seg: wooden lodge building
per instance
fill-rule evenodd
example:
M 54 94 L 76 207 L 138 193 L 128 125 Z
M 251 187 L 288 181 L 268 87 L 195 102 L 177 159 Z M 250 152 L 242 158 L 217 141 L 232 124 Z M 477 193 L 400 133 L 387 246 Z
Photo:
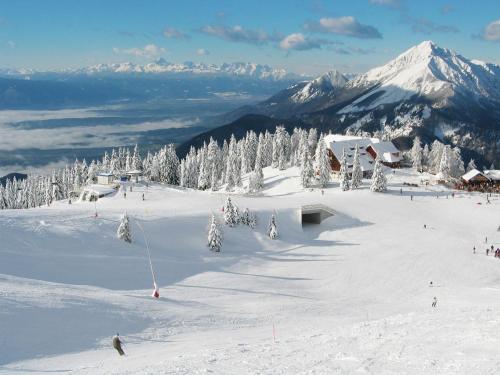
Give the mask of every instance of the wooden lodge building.
M 356 144 L 359 148 L 359 159 L 361 167 L 363 173 L 363 177 L 370 177 L 373 171 L 377 155 L 379 155 L 383 164 L 391 168 L 400 168 L 401 153 L 394 145 L 391 141 L 382 141 L 376 138 L 366 138 L 331 134 L 324 137 L 327 148 L 331 166 L 333 172 L 337 174 L 340 170 L 340 160 L 345 149 L 349 174 L 352 172 L 353 161 Z

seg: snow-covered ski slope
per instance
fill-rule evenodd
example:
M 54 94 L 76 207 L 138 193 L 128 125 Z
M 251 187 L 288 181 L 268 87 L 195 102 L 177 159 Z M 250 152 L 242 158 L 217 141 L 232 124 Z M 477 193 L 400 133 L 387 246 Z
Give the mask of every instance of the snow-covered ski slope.
M 47 208 L 0 211 L 0 374 L 379 374 L 495 374 L 500 367 L 498 352 L 500 345 L 500 260 L 484 254 L 487 246 L 500 247 L 500 197 L 493 197 L 489 206 L 483 196 L 458 193 L 454 198 L 442 187 L 408 188 L 403 182 L 417 183 L 421 178 L 407 169 L 389 175 L 389 191 L 383 194 L 369 192 L 367 180 L 361 190 L 342 192 L 335 182 L 324 193 L 300 189 L 297 168 L 280 171 L 266 168 L 264 193 L 254 197 L 234 194 L 233 203 L 258 213 L 259 223 L 255 231 L 245 226 L 225 228 L 221 254 L 211 253 L 206 246 L 206 229 L 211 211 L 220 216 L 226 194 L 186 190 L 162 186 L 136 187 L 134 192 L 102 199 L 97 203 L 98 219 L 94 218 L 94 204 L 58 202 Z M 306 204 L 325 204 L 337 212 L 318 226 L 302 228 L 297 209 Z M 134 220 L 140 220 L 148 238 L 162 297 L 158 300 L 151 299 L 152 283 L 143 237 Z M 125 210 L 131 219 L 133 241 L 130 245 L 116 238 L 117 221 Z M 273 241 L 264 235 L 268 220 L 275 211 L 281 238 Z M 118 331 L 124 340 L 125 357 L 119 357 L 111 346 L 111 337 Z M 434 296 L 438 298 L 437 308 L 430 307 Z

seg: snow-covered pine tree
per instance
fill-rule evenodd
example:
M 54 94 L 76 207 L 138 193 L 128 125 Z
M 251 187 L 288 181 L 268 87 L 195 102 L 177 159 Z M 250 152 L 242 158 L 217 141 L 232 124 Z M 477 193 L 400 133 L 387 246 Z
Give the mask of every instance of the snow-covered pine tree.
M 242 215 L 241 216 L 241 223 L 248 226 L 250 222 L 250 212 L 248 208 L 245 208 L 245 209 Z
M 311 186 L 312 181 L 314 177 L 314 170 L 311 159 L 309 153 L 309 148 L 307 143 L 306 143 L 301 155 L 302 159 L 300 163 L 301 165 L 301 183 L 304 188 L 307 188 Z
M 450 176 L 451 167 L 450 164 L 450 148 L 448 145 L 444 146 L 441 154 L 441 158 L 439 166 L 438 172 L 443 180 L 448 180 Z
M 373 192 L 383 192 L 387 190 L 387 180 L 385 174 L 384 174 L 382 165 L 381 160 L 379 156 L 377 156 L 375 163 L 370 190 Z
M 126 212 L 121 216 L 120 223 L 120 224 L 117 230 L 117 236 L 118 238 L 123 240 L 126 242 L 130 243 L 132 242 L 132 238 L 130 229 L 129 220 L 127 213 Z
M 318 144 L 318 148 L 316 156 L 316 160 L 318 171 L 318 177 L 319 183 L 322 188 L 326 187 L 330 181 L 331 175 L 331 167 L 328 155 L 325 141 L 322 139 Z
M 231 227 L 232 227 L 238 224 L 239 220 L 239 216 L 236 208 L 231 201 L 231 197 L 228 197 L 224 206 L 224 218 L 225 224 L 230 226 Z
M 263 143 L 259 142 L 257 149 L 257 153 L 255 161 L 255 166 L 254 170 L 250 176 L 249 179 L 248 192 L 256 192 L 260 191 L 263 187 L 263 172 L 262 168 L 263 160 Z
M 318 140 L 318 136 L 317 129 L 315 128 L 311 128 L 309 131 L 308 137 L 308 141 L 310 156 L 311 154 L 312 156 L 316 149 Z
M 257 218 L 256 214 L 252 211 L 253 212 L 250 212 L 249 222 L 248 224 L 253 230 L 256 227 L 257 223 Z
M 450 159 L 450 176 L 454 178 L 460 178 L 465 172 L 464 163 L 462 158 L 460 148 L 456 147 L 449 151 L 451 151 L 449 155 Z
M 426 143 L 425 145 L 422 152 L 422 163 L 423 167 L 427 168 L 428 170 L 429 162 L 429 147 Z
M 210 181 L 211 190 L 213 191 L 217 191 L 219 189 L 219 185 L 218 172 L 216 168 L 213 168 L 212 171 L 212 175 Z
M 343 151 L 340 163 L 339 180 L 340 184 L 340 188 L 344 191 L 345 191 L 349 190 L 350 186 L 349 185 L 349 178 L 347 162 L 347 156 L 344 148 Z
M 422 172 L 423 170 L 423 161 L 422 148 L 421 144 L 420 137 L 416 136 L 414 140 L 412 149 L 411 150 L 411 157 L 413 166 L 417 171 Z
M 429 152 L 428 161 L 428 168 L 430 172 L 435 174 L 439 172 L 440 164 L 444 147 L 445 147 L 445 145 L 437 140 L 435 140 L 432 144 Z
M 202 190 L 206 190 L 210 185 L 210 179 L 208 163 L 206 161 L 205 153 L 201 153 L 201 158 L 200 169 L 198 179 L 198 189 Z
M 220 252 L 222 244 L 223 239 L 222 230 L 218 224 L 215 215 L 212 214 L 209 226 L 208 234 L 207 245 L 211 251 L 218 252 Z
M 176 153 L 174 144 L 170 144 L 166 146 L 165 155 L 166 153 L 166 161 L 165 170 L 163 171 L 165 178 L 165 183 L 172 185 L 179 185 L 179 179 L 180 163 Z
M 143 168 L 141 157 L 139 151 L 137 143 L 134 148 L 133 154 L 132 157 L 131 168 L 134 170 L 142 170 Z
M 360 160 L 359 146 L 360 145 L 356 144 L 353 159 L 352 176 L 351 185 L 351 189 L 353 190 L 358 188 L 361 186 L 363 174 L 361 167 Z
M 477 169 L 477 167 L 475 163 L 475 160 L 474 159 L 470 159 L 470 160 L 467 166 L 466 171 L 468 172 L 474 169 Z
M 274 214 L 273 214 L 270 219 L 268 228 L 268 232 L 267 232 L 269 237 L 274 240 L 275 239 L 279 237 L 278 229 L 276 221 Z

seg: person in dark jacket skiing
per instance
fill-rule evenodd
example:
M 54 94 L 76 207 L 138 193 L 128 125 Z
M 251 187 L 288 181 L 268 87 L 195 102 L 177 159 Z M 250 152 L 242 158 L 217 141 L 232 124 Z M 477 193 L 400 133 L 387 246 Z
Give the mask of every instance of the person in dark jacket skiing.
M 125 354 L 121 346 L 122 344 L 122 342 L 119 337 L 119 336 L 118 332 L 113 338 L 112 342 L 113 346 L 118 352 L 120 356 L 126 355 Z
M 432 307 L 436 307 L 437 305 L 437 297 L 435 297 L 433 298 Z

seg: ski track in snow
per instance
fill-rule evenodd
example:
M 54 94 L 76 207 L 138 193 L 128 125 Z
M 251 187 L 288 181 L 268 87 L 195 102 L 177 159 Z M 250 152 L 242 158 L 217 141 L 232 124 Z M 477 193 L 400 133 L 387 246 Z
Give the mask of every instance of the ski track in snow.
M 235 193 L 233 199 L 240 209 L 249 208 L 257 213 L 259 221 L 255 231 L 242 226 L 224 229 L 222 252 L 214 255 L 206 248 L 206 229 L 211 211 L 220 217 L 226 193 L 202 192 L 163 186 L 137 187 L 134 192 L 102 199 L 97 203 L 98 219 L 94 219 L 94 204 L 57 202 L 49 208 L 0 211 L 0 374 L 317 374 L 492 374 L 498 371 L 500 284 L 500 260 L 484 256 L 486 246 L 499 247 L 500 196 L 494 197 L 490 206 L 481 195 L 458 193 L 453 200 L 444 187 L 409 188 L 401 182 L 419 182 L 420 177 L 405 169 L 389 175 L 389 191 L 384 194 L 369 192 L 366 180 L 361 190 L 342 192 L 334 181 L 322 196 L 319 190 L 301 189 L 297 168 L 281 171 L 265 168 L 265 191 L 252 197 Z M 301 228 L 297 209 L 302 205 L 320 203 L 330 206 L 338 213 L 318 226 Z M 143 238 L 133 220 L 140 220 L 148 237 L 161 294 L 159 301 L 151 298 L 152 283 Z M 116 240 L 117 221 L 125 209 L 131 218 L 133 244 Z M 265 236 L 268 218 L 276 210 L 280 239 L 273 241 Z M 118 331 L 123 338 L 126 357 L 119 357 L 111 346 L 111 337 Z M 430 307 L 434 295 L 439 299 L 437 308 Z M 471 254 L 475 244 L 478 254 Z M 146 202 L 140 199 L 145 190 Z

